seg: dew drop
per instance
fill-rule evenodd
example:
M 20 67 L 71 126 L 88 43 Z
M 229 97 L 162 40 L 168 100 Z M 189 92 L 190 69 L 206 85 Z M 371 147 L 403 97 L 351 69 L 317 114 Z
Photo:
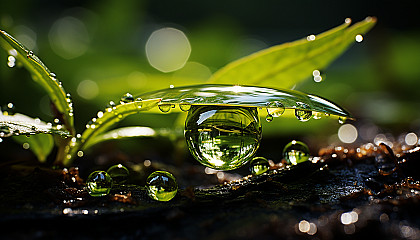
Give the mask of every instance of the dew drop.
M 245 164 L 252 158 L 259 146 L 262 134 L 257 109 L 255 108 L 220 106 L 197 106 L 193 105 L 187 116 L 185 124 L 185 135 L 188 147 L 192 155 L 202 164 L 210 168 L 222 170 L 230 170 L 238 168 Z
M 254 157 L 250 162 L 250 172 L 254 175 L 260 175 L 268 171 L 270 167 L 269 163 L 267 159 L 263 157 Z
M 113 180 L 112 179 L 108 173 L 104 171 L 93 171 L 88 177 L 86 182 L 87 190 L 90 195 L 94 197 L 98 197 L 105 196 L 109 193 L 111 189 L 113 184 Z
M 129 93 L 126 93 L 125 95 L 121 97 L 120 102 L 122 104 L 129 103 L 134 101 L 134 97 Z
M 344 124 L 346 122 L 347 118 L 345 117 L 340 116 L 338 119 L 338 121 L 340 124 Z
M 324 113 L 316 112 L 311 113 L 313 114 L 313 118 L 319 120 L 317 119 L 321 119 L 323 114 Z
M 121 164 L 116 164 L 118 165 L 111 166 L 107 171 L 107 172 L 111 177 L 112 178 L 114 183 L 123 184 L 127 182 L 128 180 L 129 175 L 129 171 L 126 167 Z
M 274 101 L 267 104 L 267 113 L 273 117 L 279 117 L 284 113 L 285 109 L 282 103 L 278 101 Z
M 295 111 L 295 115 L 297 119 L 303 122 L 305 122 L 309 120 L 312 116 L 312 111 L 310 110 L 306 110 L 304 109 L 309 109 L 309 107 L 308 105 L 304 103 L 298 102 Z
M 266 118 L 265 118 L 267 122 L 272 122 L 273 120 L 273 116 L 272 116 L 268 114 L 267 114 Z
M 57 77 L 55 73 L 51 72 L 49 74 L 50 77 L 55 78 Z
M 360 34 L 356 35 L 355 38 L 356 42 L 362 42 L 363 40 L 363 36 Z
M 158 106 L 161 112 L 166 113 L 168 113 L 172 107 L 172 104 L 161 103 L 163 104 L 159 104 Z
M 84 153 L 83 151 L 78 151 L 77 154 L 78 157 L 83 157 Z
M 34 52 L 32 51 L 28 51 L 27 56 L 28 58 L 32 58 L 34 56 Z
M 106 106 L 106 110 L 107 112 L 111 112 L 112 110 L 116 108 L 116 105 L 114 101 L 110 101 Z
M 293 140 L 284 147 L 283 152 L 283 156 L 285 160 L 286 160 L 288 164 L 296 165 L 299 163 L 307 161 L 309 158 L 309 149 L 305 143 L 299 141 Z
M 7 63 L 8 67 L 12 68 L 13 67 L 16 65 L 16 60 L 14 56 L 8 56 L 8 61 Z
M 168 201 L 172 199 L 176 195 L 178 188 L 175 177 L 170 173 L 165 171 L 156 171 L 151 174 L 148 177 L 146 181 L 146 187 L 149 197 L 155 200 L 160 201 Z
M 184 112 L 188 112 L 191 108 L 191 104 L 187 103 L 180 103 L 179 106 L 180 110 Z
M 307 41 L 313 41 L 317 38 L 316 37 L 315 35 L 310 35 L 308 36 L 307 37 Z
M 137 99 L 136 97 L 135 103 L 136 101 L 137 108 L 141 108 L 143 104 L 142 100 L 143 101 L 139 96 Z

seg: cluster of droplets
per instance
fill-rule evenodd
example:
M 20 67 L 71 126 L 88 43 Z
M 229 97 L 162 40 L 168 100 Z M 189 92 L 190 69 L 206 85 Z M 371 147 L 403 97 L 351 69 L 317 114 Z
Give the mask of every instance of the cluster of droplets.
M 103 122 L 102 119 L 107 113 L 113 113 L 118 121 L 122 119 L 124 114 L 124 110 L 118 111 L 120 110 L 117 110 L 118 106 L 114 101 L 110 101 L 106 106 L 104 111 L 98 111 L 96 115 L 97 116 L 93 118 L 86 124 L 86 128 L 89 129 L 89 128 L 94 129 Z M 122 105 L 133 104 L 133 107 L 137 109 L 141 109 L 143 105 L 143 102 L 141 98 L 134 98 L 132 94 L 128 93 L 126 93 L 121 97 L 119 102 L 121 106 Z
M 286 166 L 295 165 L 300 163 L 308 161 L 310 156 L 309 149 L 305 143 L 298 141 L 294 140 L 285 145 L 282 153 L 282 157 L 286 162 Z M 270 161 L 263 157 L 255 157 L 250 161 L 249 165 L 249 169 L 252 175 L 260 175 L 267 172 L 270 168 Z
M 121 164 L 116 165 L 112 166 L 106 171 L 95 171 L 90 174 L 87 179 L 86 184 L 86 189 L 91 196 L 96 197 L 100 197 L 108 195 L 114 185 L 122 185 L 126 184 L 129 178 L 129 171 L 126 167 Z M 171 173 L 164 171 L 156 171 L 149 175 L 146 181 L 146 189 L 149 197 L 157 201 L 168 201 L 175 197 L 178 187 L 175 177 Z
M 204 165 L 210 168 L 220 170 L 232 170 L 240 167 L 252 159 L 253 156 L 258 148 L 261 137 L 261 126 L 256 108 L 248 107 L 218 106 L 194 105 L 188 109 L 187 118 L 185 122 L 185 136 L 188 147 L 194 158 Z M 301 102 L 296 102 L 294 109 L 296 118 L 302 122 L 306 122 L 312 118 L 319 119 L 324 116 L 328 116 L 330 114 L 313 111 L 308 104 Z M 273 101 L 266 104 L 267 115 L 266 119 L 269 123 L 276 117 L 280 117 L 285 111 L 284 105 L 278 101 Z M 306 146 L 306 150 L 302 147 L 301 151 L 296 150 L 286 151 L 291 154 L 283 157 L 291 164 L 295 165 L 300 162 L 308 159 L 309 155 Z M 299 146 L 305 146 L 302 142 L 296 142 L 287 146 L 291 148 Z M 344 123 L 346 119 L 345 117 L 339 117 L 339 122 Z M 165 112 L 171 108 L 169 104 L 163 105 L 159 106 L 166 106 Z

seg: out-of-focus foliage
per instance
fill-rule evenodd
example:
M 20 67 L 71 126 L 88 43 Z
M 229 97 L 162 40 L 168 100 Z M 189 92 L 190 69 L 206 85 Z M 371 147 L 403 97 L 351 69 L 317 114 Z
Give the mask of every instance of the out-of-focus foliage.
M 42 58 L 47 66 L 55 72 L 73 97 L 75 112 L 79 119 L 75 124 L 79 132 L 85 128 L 85 123 L 92 118 L 98 109 L 103 109 L 110 100 L 118 101 L 121 96 L 127 92 L 135 94 L 168 87 L 176 82 L 186 86 L 193 79 L 202 79 L 202 84 L 214 72 L 234 60 L 261 49 L 304 37 L 309 33 L 317 34 L 341 23 L 349 16 L 355 23 L 367 16 L 378 16 L 378 24 L 361 42 L 356 44 L 328 68 L 320 69 L 323 82 L 315 82 L 310 78 L 296 85 L 295 89 L 325 97 L 348 109 L 361 121 L 359 125 L 371 124 L 397 131 L 417 131 L 420 127 L 420 114 L 417 110 L 420 103 L 417 96 L 417 87 L 420 77 L 417 66 L 420 46 L 420 33 L 414 8 L 407 7 L 404 2 L 389 2 L 377 1 L 367 3 L 363 1 L 341 2 L 322 1 L 317 3 L 307 2 L 303 5 L 293 2 L 268 1 L 262 4 L 251 1 L 232 2 L 216 1 L 204 3 L 161 1 L 106 1 L 98 3 L 91 1 L 62 3 L 55 1 L 47 1 L 42 4 L 25 1 L 17 7 L 14 2 L 3 2 L 0 11 L 0 29 L 6 30 Z M 53 118 L 48 107 L 48 98 L 38 86 L 31 81 L 28 73 L 17 66 L 10 70 L 7 64 L 7 54 L 0 52 L 0 105 L 12 101 L 19 111 L 48 120 Z M 155 31 L 166 27 L 175 28 L 185 33 L 191 46 L 191 54 L 183 68 L 169 73 L 160 72 L 149 65 L 145 49 L 148 38 Z M 330 135 L 337 133 L 338 126 L 332 128 L 329 121 L 309 121 L 301 124 L 295 120 L 281 118 L 263 126 L 264 132 L 287 136 L 303 134 Z M 169 128 L 177 117 L 173 115 L 160 116 L 150 115 L 127 118 L 121 125 L 139 125 Z M 79 53 L 70 57 L 69 52 Z M 22 81 L 26 86 L 22 90 Z
M 253 54 L 231 63 L 217 72 L 211 77 L 210 82 L 213 83 L 246 84 L 250 85 L 270 87 L 289 88 L 310 76 L 316 70 L 325 68 L 334 60 L 339 56 L 354 42 L 357 35 L 364 34 L 372 28 L 376 22 L 376 19 L 369 17 L 364 20 L 347 29 L 351 21 L 347 18 L 345 23 L 335 28 L 316 36 L 312 35 L 297 41 L 272 47 Z

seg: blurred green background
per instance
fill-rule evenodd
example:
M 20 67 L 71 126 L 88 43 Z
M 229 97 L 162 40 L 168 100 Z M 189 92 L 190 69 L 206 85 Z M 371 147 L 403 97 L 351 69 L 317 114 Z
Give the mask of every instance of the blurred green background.
M 202 83 L 217 69 L 238 58 L 267 47 L 303 38 L 311 34 L 317 34 L 341 24 L 349 17 L 356 23 L 368 16 L 376 16 L 379 22 L 364 38 L 362 42 L 356 43 L 327 69 L 321 69 L 324 81 L 317 83 L 310 77 L 294 89 L 324 97 L 348 109 L 358 120 L 352 123 L 358 130 L 357 142 L 371 141 L 379 135 L 394 141 L 410 132 L 420 133 L 419 89 L 420 69 L 420 30 L 414 1 L 333 1 L 329 0 L 315 1 L 171 1 L 167 0 L 155 1 L 28 1 L 3 1 L 0 5 L 0 28 L 10 33 L 38 55 L 63 84 L 65 89 L 73 95 L 76 127 L 80 133 L 88 121 L 111 100 L 117 101 L 126 91 L 136 95 L 147 91 L 182 85 Z M 0 106 L 13 101 L 18 112 L 48 121 L 52 120 L 47 95 L 31 80 L 27 70 L 18 67 L 8 68 L 6 51 L 0 51 Z M 325 140 L 323 145 L 337 141 L 337 131 L 340 126 L 336 121 L 310 121 L 304 124 L 295 119 L 276 119 L 271 123 L 263 122 L 264 135 L 269 136 L 279 136 L 284 138 L 307 137 Z M 176 115 L 143 114 L 126 119 L 121 125 L 138 125 L 156 127 L 172 127 Z M 171 48 L 160 38 L 146 52 L 147 40 L 161 29 L 171 29 L 165 36 L 178 44 Z M 163 67 L 152 67 L 148 60 L 155 49 Z

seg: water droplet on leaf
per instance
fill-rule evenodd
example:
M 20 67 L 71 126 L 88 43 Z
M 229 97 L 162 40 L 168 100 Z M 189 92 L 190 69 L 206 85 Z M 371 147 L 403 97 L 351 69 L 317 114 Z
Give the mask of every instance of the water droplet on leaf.
M 309 120 L 312 116 L 312 112 L 311 110 L 307 110 L 305 109 L 310 109 L 309 106 L 304 103 L 298 102 L 295 111 L 295 115 L 297 119 L 303 122 L 305 122 Z
M 122 184 L 127 182 L 128 181 L 129 171 L 126 167 L 121 164 L 116 164 L 118 165 L 111 166 L 107 171 L 107 172 L 111 177 L 112 178 L 114 183 L 117 183 Z
M 286 160 L 288 164 L 296 165 L 299 163 L 307 161 L 309 158 L 309 149 L 305 143 L 298 141 L 293 140 L 284 147 L 283 152 L 283 156 L 285 160 Z
M 138 108 L 141 108 L 143 104 L 142 100 L 143 101 L 139 96 L 138 99 L 137 97 L 135 101 Z
M 180 103 L 179 106 L 180 110 L 184 112 L 186 112 L 190 110 L 191 106 L 191 104 L 187 103 Z
M 254 175 L 260 175 L 268 171 L 270 167 L 269 163 L 267 159 L 263 157 L 254 157 L 250 162 L 250 172 Z
M 313 118 L 316 119 L 321 119 L 323 114 L 319 112 L 313 112 Z
M 274 101 L 267 104 L 267 113 L 273 117 L 279 117 L 284 113 L 285 109 L 282 103 L 278 101 Z
M 111 112 L 112 110 L 116 108 L 116 105 L 114 101 L 110 101 L 106 106 L 106 108 L 105 108 L 107 112 Z
M 105 196 L 109 193 L 111 189 L 113 184 L 113 180 L 112 179 L 108 173 L 104 171 L 93 171 L 88 177 L 86 181 L 87 190 L 90 195 L 94 197 L 98 197 Z
M 202 164 L 213 169 L 226 170 L 230 170 L 238 168 L 245 164 L 252 158 L 259 146 L 261 135 L 261 126 L 259 120 L 258 113 L 256 108 L 217 106 L 195 106 L 193 105 L 188 114 L 185 124 L 185 135 L 188 147 L 193 156 Z
M 120 102 L 121 104 L 133 102 L 134 101 L 134 97 L 129 93 L 126 93 L 125 95 L 121 97 Z
M 33 57 L 34 56 L 34 52 L 32 51 L 28 51 L 27 56 L 29 58 Z
M 151 174 L 148 177 L 146 181 L 146 187 L 149 197 L 150 197 L 155 200 L 160 201 L 168 201 L 172 199 L 176 195 L 178 188 L 175 177 L 170 173 L 165 171 L 156 171 Z
M 172 107 L 172 104 L 161 103 L 163 104 L 159 104 L 158 106 L 161 112 L 166 113 L 168 113 Z
M 340 124 L 344 124 L 346 122 L 347 118 L 345 117 L 340 116 L 338 119 L 338 121 Z
M 265 118 L 267 122 L 272 122 L 273 120 L 273 116 L 272 116 L 268 114 L 267 114 L 266 118 Z

